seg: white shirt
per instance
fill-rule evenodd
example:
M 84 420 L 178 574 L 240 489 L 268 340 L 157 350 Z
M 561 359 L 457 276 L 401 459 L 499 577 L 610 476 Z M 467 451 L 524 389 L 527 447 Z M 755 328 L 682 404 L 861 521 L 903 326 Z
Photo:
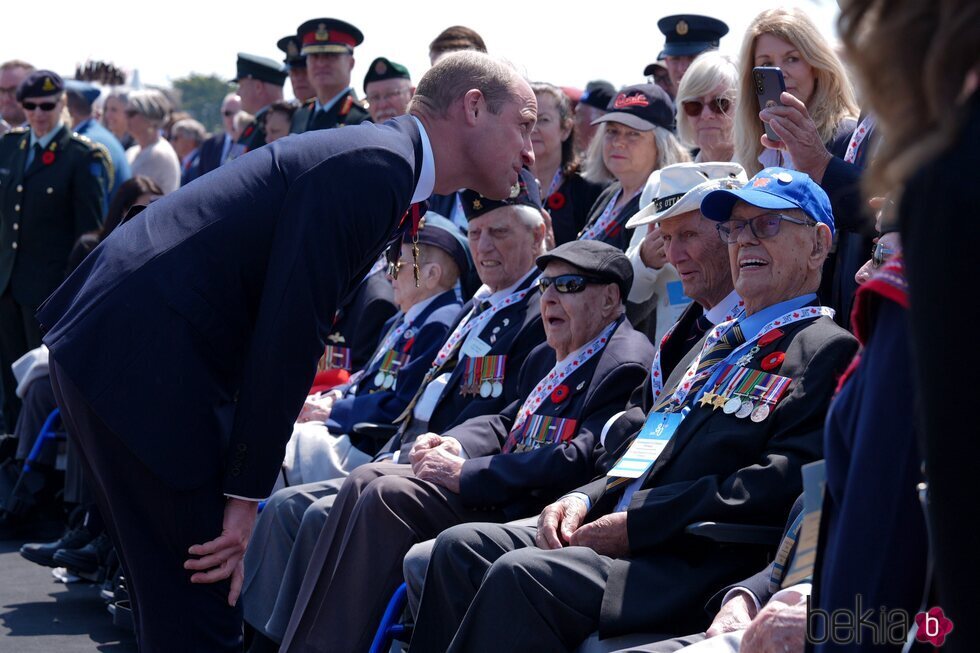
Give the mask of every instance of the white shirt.
M 412 116 L 416 123 L 419 130 L 422 143 L 422 162 L 420 175 L 411 202 L 416 203 L 428 199 L 433 193 L 435 181 L 435 167 L 434 156 L 429 138 L 425 129 L 421 121 L 417 117 Z

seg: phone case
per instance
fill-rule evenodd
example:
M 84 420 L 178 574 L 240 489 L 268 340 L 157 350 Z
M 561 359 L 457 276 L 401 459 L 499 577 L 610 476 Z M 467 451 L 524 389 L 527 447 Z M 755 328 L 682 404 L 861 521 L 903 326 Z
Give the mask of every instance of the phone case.
M 752 72 L 760 111 L 766 108 L 774 106 L 781 106 L 780 94 L 785 91 L 785 83 L 781 70 L 776 67 L 755 67 Z M 781 140 L 770 127 L 768 123 L 765 123 L 765 131 L 770 140 L 777 141 Z

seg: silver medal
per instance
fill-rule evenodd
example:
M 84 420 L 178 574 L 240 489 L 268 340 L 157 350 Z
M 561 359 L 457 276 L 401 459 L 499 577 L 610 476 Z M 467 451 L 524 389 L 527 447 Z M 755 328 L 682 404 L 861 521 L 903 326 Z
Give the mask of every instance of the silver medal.
M 392 387 L 394 383 L 394 376 L 389 373 L 385 375 L 383 387 L 386 389 L 388 389 Z
M 736 397 L 731 397 L 725 404 L 723 408 L 723 412 L 729 415 L 733 414 L 737 412 L 741 406 L 741 402 L 740 398 Z
M 381 388 L 379 387 L 383 387 L 386 375 L 383 372 L 379 371 L 375 376 L 373 380 L 375 386 Z
M 485 381 L 481 383 L 479 393 L 482 398 L 489 398 L 492 393 L 492 385 L 489 381 Z
M 500 397 L 503 391 L 503 387 L 501 381 L 495 381 L 492 385 L 492 396 L 495 398 Z
M 769 416 L 770 412 L 770 408 L 768 404 L 761 404 L 752 412 L 751 416 L 751 420 L 756 423 L 759 423 L 763 421 Z
M 743 419 L 750 416 L 755 408 L 754 404 L 750 401 L 746 400 L 740 407 L 736 413 L 736 418 Z

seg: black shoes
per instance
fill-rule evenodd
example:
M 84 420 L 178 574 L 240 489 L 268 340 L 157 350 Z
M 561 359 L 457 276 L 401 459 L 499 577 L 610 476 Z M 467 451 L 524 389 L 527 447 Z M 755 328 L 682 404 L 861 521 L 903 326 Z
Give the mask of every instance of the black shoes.
M 84 547 L 95 539 L 85 527 L 78 527 L 69 530 L 59 539 L 53 542 L 45 543 L 29 543 L 22 546 L 19 552 L 23 557 L 30 561 L 43 566 L 54 567 L 62 566 L 54 560 L 55 554 L 61 549 L 78 549 Z
M 98 572 L 99 568 L 105 565 L 109 552 L 113 549 L 107 533 L 103 533 L 80 548 L 74 548 L 64 547 L 56 551 L 53 556 L 54 566 L 63 566 L 72 571 L 87 574 L 92 574 Z

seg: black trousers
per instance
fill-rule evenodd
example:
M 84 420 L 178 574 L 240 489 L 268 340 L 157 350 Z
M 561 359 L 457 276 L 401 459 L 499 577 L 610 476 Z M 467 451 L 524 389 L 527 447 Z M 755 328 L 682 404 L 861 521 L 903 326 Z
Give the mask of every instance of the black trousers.
M 174 490 L 157 479 L 92 410 L 74 384 L 52 358 L 50 364 L 51 382 L 68 432 L 77 445 L 90 486 L 121 560 L 130 593 L 141 653 L 172 652 L 242 652 L 242 617 L 240 608 L 226 605 L 230 581 L 211 584 L 190 584 L 191 573 L 183 568 L 189 546 L 212 540 L 220 534 L 225 501 L 218 479 L 198 489 L 187 491 Z
M 35 307 L 23 305 L 14 300 L 9 288 L 0 297 L 0 379 L 3 391 L 3 415 L 8 432 L 13 429 L 17 421 L 21 403 L 16 394 L 16 382 L 10 366 L 26 352 L 40 346 L 41 342 L 40 328 L 34 315 Z

